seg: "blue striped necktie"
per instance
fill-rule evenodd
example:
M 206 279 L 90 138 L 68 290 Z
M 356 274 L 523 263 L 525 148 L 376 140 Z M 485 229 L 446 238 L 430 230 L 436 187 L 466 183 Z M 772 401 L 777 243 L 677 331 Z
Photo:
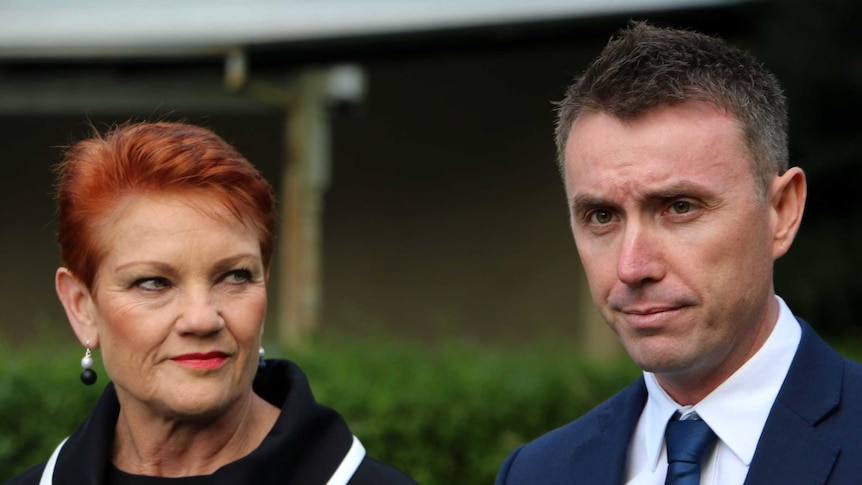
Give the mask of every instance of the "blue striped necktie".
M 665 485 L 700 485 L 701 462 L 712 449 L 716 441 L 716 435 L 703 420 L 697 418 L 684 420 L 672 420 L 668 423 L 665 434 L 667 453 L 668 467 Z

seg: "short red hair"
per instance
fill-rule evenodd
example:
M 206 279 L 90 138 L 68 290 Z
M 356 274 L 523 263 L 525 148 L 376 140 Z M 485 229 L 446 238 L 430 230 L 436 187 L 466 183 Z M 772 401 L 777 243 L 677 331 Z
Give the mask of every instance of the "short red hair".
M 276 214 L 274 194 L 271 186 L 254 167 L 232 146 L 208 129 L 181 123 L 157 122 L 122 124 L 103 135 L 98 133 L 71 146 L 58 166 L 57 200 L 59 213 L 58 240 L 64 265 L 91 290 L 99 265 L 107 251 L 98 235 L 98 226 L 104 222 L 123 197 L 132 194 L 174 192 L 202 193 L 213 197 L 224 205 L 239 220 L 257 230 L 264 267 L 268 267 L 272 256 Z

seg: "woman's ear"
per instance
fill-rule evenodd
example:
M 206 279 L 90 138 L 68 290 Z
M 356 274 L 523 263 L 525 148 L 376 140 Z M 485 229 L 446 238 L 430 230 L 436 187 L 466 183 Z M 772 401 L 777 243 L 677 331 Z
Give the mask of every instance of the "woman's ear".
M 785 254 L 789 249 L 800 226 L 807 195 L 807 186 L 804 172 L 799 167 L 793 167 L 774 179 L 770 188 L 770 202 L 774 216 L 773 223 L 773 259 L 777 259 Z
M 93 299 L 89 289 L 67 268 L 62 267 L 57 270 L 55 277 L 55 287 L 59 298 L 65 310 L 68 319 L 72 328 L 82 345 L 91 349 L 97 347 L 99 342 L 94 310 Z

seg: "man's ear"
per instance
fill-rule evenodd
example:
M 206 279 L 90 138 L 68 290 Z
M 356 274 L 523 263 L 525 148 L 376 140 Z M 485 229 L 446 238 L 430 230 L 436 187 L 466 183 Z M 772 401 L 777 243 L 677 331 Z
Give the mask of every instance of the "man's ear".
M 804 172 L 798 167 L 792 167 L 783 174 L 773 179 L 769 191 L 769 201 L 772 213 L 773 253 L 773 259 L 778 259 L 788 251 L 800 226 L 807 194 L 807 184 Z
M 97 347 L 99 342 L 94 310 L 93 299 L 89 289 L 67 268 L 62 267 L 57 270 L 55 277 L 55 287 L 59 298 L 65 310 L 68 319 L 72 328 L 82 345 L 92 349 Z

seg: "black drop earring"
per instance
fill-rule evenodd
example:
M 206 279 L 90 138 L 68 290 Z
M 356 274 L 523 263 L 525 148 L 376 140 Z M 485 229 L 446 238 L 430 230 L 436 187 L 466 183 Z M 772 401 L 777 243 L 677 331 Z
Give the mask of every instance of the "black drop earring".
M 80 377 L 82 382 L 86 385 L 90 385 L 94 384 L 97 380 L 97 374 L 92 368 L 94 363 L 88 340 L 85 355 L 81 360 L 81 365 L 83 369 Z

